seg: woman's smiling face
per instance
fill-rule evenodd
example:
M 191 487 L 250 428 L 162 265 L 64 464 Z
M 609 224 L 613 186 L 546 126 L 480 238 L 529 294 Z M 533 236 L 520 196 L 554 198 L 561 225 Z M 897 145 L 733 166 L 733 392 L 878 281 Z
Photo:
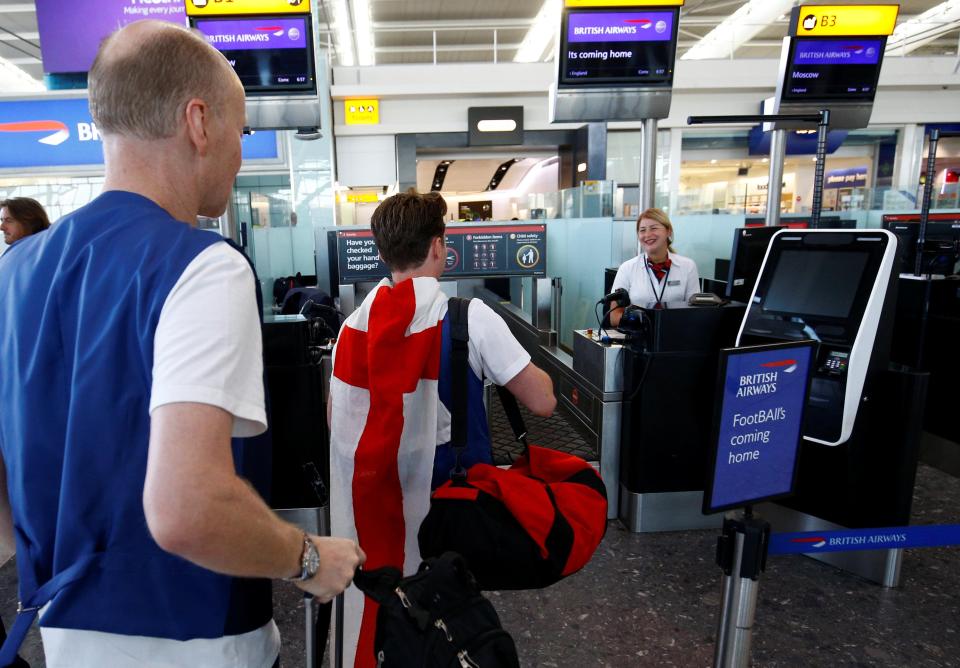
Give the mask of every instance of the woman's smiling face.
M 669 243 L 669 233 L 664 225 L 654 220 L 647 218 L 642 218 L 637 228 L 638 234 L 638 239 L 647 256 L 659 260 L 666 257 Z

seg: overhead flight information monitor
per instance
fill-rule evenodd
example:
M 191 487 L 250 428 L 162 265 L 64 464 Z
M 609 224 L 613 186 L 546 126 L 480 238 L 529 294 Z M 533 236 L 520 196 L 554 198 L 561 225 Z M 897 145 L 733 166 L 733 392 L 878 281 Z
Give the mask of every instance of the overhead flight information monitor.
M 238 75 L 246 92 L 256 94 L 270 94 L 280 92 L 315 91 L 315 78 L 311 31 L 309 16 L 284 16 L 280 17 L 236 18 L 192 18 L 193 26 L 205 36 L 209 42 L 225 56 Z
M 872 102 L 875 96 L 886 37 L 865 38 L 856 37 L 843 39 L 833 38 L 796 38 L 792 40 L 780 99 L 787 101 L 814 101 L 847 100 Z
M 791 10 L 787 37 L 783 41 L 775 102 L 773 112 L 781 114 L 815 114 L 825 109 L 830 111 L 830 130 L 867 127 L 871 116 L 888 36 L 893 33 L 899 10 L 898 5 L 851 4 L 847 5 L 798 5 Z M 776 123 L 776 129 L 796 129 L 793 123 Z
M 559 85 L 564 86 L 671 86 L 673 79 L 679 8 L 665 8 L 653 10 L 642 10 L 607 8 L 569 8 L 564 11 L 561 30 Z

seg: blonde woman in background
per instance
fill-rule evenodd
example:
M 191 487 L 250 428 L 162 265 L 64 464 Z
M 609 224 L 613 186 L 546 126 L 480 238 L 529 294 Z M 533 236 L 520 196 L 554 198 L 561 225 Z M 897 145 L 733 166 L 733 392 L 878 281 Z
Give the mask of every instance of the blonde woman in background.
M 631 304 L 642 306 L 688 300 L 691 295 L 699 292 L 699 277 L 696 265 L 692 259 L 677 254 L 672 246 L 674 235 L 673 226 L 666 213 L 657 208 L 649 208 L 639 216 L 636 227 L 640 250 L 639 255 L 623 263 L 619 268 L 612 286 L 613 291 L 622 288 L 628 292 Z M 611 326 L 618 327 L 624 308 L 615 308 L 610 315 Z

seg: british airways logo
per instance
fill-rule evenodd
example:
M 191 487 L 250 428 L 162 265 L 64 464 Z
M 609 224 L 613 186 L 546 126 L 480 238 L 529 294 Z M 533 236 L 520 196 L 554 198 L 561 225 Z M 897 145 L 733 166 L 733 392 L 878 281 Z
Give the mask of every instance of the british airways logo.
M 820 536 L 807 536 L 805 537 L 800 537 L 791 539 L 790 542 L 796 544 L 806 544 L 813 548 L 823 548 L 827 543 L 826 537 Z
M 30 121 L 23 121 L 0 123 L 0 132 L 13 133 L 34 133 L 38 135 L 36 142 L 52 146 L 59 146 L 71 137 L 70 129 L 65 122 L 55 120 L 34 120 Z M 100 141 L 100 135 L 94 123 L 78 122 L 76 126 L 76 140 L 82 142 L 91 141 Z
M 36 140 L 41 143 L 53 146 L 60 145 L 70 137 L 70 132 L 68 126 L 62 122 L 53 120 L 37 120 L 33 121 L 25 121 L 5 123 L 0 123 L 0 132 L 19 133 L 45 133 Z
M 283 36 L 284 32 L 283 28 L 280 26 L 260 26 L 256 28 L 257 31 L 266 32 L 270 32 L 275 36 L 279 37 Z
M 774 361 L 760 364 L 760 366 L 764 368 L 769 368 L 781 370 L 787 373 L 791 373 L 795 371 L 797 367 L 797 361 L 794 359 L 786 359 L 784 360 Z

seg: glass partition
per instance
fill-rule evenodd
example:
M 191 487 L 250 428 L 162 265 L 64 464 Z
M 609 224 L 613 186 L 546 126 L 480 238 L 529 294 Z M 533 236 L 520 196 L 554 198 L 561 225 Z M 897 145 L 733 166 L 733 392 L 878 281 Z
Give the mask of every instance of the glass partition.
M 613 181 L 586 181 L 578 186 L 551 193 L 532 193 L 528 195 L 528 210 L 524 212 L 531 219 L 584 218 L 613 216 L 616 185 Z
M 615 221 L 610 218 L 553 219 L 547 223 L 547 269 L 549 275 L 562 277 L 561 316 L 558 333 L 561 346 L 572 351 L 574 329 L 597 327 L 597 321 L 594 306 L 604 293 L 604 270 L 609 267 L 616 267 L 629 256 L 629 244 L 634 234 L 632 221 Z

